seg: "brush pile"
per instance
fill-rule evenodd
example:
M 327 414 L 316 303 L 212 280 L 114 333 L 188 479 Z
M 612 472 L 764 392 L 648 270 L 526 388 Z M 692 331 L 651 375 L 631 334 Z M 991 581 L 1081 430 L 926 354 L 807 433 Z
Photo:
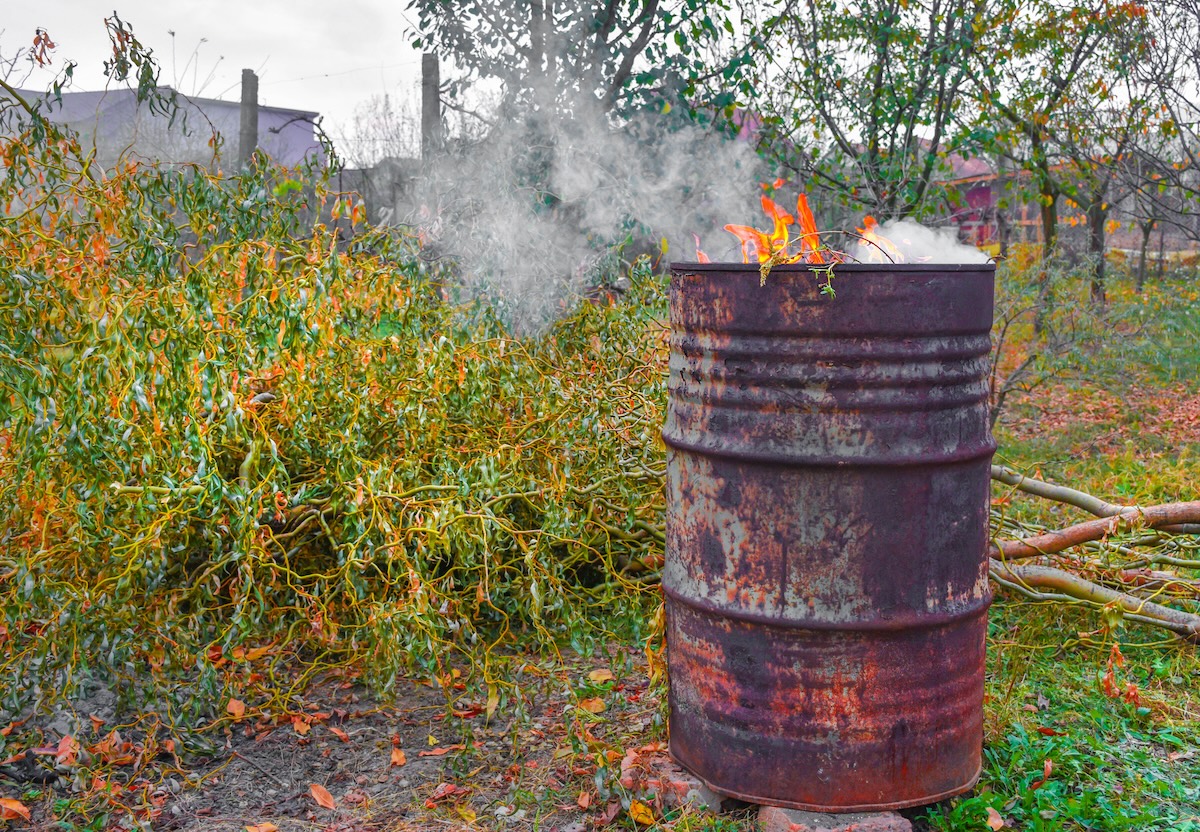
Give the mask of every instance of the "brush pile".
M 361 207 L 328 192 L 320 177 L 264 168 L 234 177 L 133 165 L 106 174 L 89 167 L 73 138 L 38 122 L 0 141 L 0 200 L 9 208 L 0 221 L 0 671 L 10 680 L 2 706 L 14 713 L 49 690 L 68 695 L 94 675 L 126 677 L 125 694 L 150 696 L 184 680 L 198 711 L 231 697 L 254 703 L 333 665 L 348 665 L 383 688 L 403 666 L 439 675 L 468 662 L 499 699 L 505 683 L 492 662 L 499 651 L 642 635 L 657 595 L 643 577 L 661 556 L 661 533 L 646 520 L 661 517 L 662 344 L 650 323 L 666 302 L 646 267 L 633 270 L 631 300 L 619 310 L 583 302 L 542 335 L 516 341 L 485 305 L 456 303 L 443 275 L 426 267 L 415 238 L 360 229 L 348 244 L 322 218 L 361 220 Z M 243 659 L 266 654 L 272 670 L 250 674 Z

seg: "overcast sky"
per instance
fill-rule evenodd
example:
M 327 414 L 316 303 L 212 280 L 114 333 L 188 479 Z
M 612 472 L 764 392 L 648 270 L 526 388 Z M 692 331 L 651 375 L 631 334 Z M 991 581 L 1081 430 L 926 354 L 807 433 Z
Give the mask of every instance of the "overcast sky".
M 76 62 L 74 90 L 102 89 L 105 81 L 101 65 L 111 52 L 102 20 L 116 10 L 146 47 L 152 48 L 162 67 L 160 80 L 189 95 L 237 100 L 242 68 L 252 68 L 260 75 L 260 104 L 318 111 L 324 115 L 326 129 L 336 138 L 348 123 L 357 105 L 375 93 L 408 96 L 417 101 L 421 57 L 413 48 L 404 0 L 121 0 L 0 0 L 0 56 L 7 57 L 31 43 L 36 26 L 46 29 L 57 46 L 54 65 L 59 69 L 67 58 Z M 27 79 L 25 86 L 44 89 L 52 77 L 43 71 Z

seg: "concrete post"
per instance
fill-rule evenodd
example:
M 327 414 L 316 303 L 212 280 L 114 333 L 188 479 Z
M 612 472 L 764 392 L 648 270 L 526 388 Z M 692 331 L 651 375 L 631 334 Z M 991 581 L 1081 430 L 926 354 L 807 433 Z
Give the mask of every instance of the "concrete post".
M 442 143 L 442 118 L 440 96 L 440 72 L 437 54 L 427 52 L 422 55 L 422 97 L 421 152 L 423 159 L 428 160 Z
M 258 142 L 258 78 L 252 69 L 242 69 L 241 98 L 238 160 L 241 169 L 249 167 Z

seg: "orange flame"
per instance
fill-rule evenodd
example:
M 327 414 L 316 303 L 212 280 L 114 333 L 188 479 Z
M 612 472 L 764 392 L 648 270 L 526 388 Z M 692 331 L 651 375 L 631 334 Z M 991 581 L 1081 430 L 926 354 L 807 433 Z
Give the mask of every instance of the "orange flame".
M 752 257 L 760 263 L 807 263 L 824 264 L 828 260 L 821 250 L 820 234 L 804 193 L 798 197 L 796 218 L 787 212 L 765 194 L 760 199 L 765 213 L 772 221 L 772 231 L 766 232 L 744 225 L 726 225 L 725 229 L 741 241 L 744 263 L 752 262 Z M 792 241 L 787 227 L 797 224 L 797 216 L 800 234 L 798 251 L 789 251 Z M 780 187 L 782 180 L 777 180 L 773 187 Z
M 762 231 L 750 226 L 730 224 L 724 228 L 740 241 L 744 263 L 758 262 L 763 265 L 764 276 L 773 265 L 801 263 L 822 265 L 844 261 L 849 255 L 822 246 L 821 237 L 805 193 L 800 193 L 797 200 L 796 215 L 789 214 L 767 195 L 786 184 L 784 179 L 777 179 L 773 184 L 762 183 L 761 203 L 764 211 L 771 221 L 771 231 Z M 857 231 L 867 250 L 867 262 L 875 263 L 902 262 L 906 259 L 899 247 L 879 232 L 880 224 L 871 216 L 866 216 Z M 694 235 L 697 245 L 696 253 L 698 262 L 707 263 L 712 261 L 699 249 L 699 238 Z M 798 239 L 793 240 L 789 232 L 789 226 L 798 225 Z
M 875 263 L 894 262 L 901 262 L 906 260 L 898 247 L 887 238 L 877 232 L 880 224 L 870 215 L 864 217 L 863 227 L 857 229 L 865 244 L 868 251 L 867 262 Z

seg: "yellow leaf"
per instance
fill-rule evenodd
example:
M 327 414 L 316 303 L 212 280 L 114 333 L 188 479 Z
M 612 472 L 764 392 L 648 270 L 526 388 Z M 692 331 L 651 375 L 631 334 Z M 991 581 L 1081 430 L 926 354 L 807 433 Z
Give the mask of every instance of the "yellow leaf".
M 403 749 L 397 747 L 393 747 L 390 758 L 390 766 L 404 766 L 407 762 L 406 754 Z
M 614 675 L 609 669 L 598 669 L 588 673 L 588 678 L 592 683 L 599 684 L 605 682 L 614 680 Z
M 277 832 L 278 828 L 275 824 L 268 822 L 245 827 L 246 832 Z
M 477 816 L 473 809 L 468 806 L 460 806 L 455 808 L 456 813 L 466 822 L 471 823 L 476 820 Z
M 226 711 L 237 719 L 239 719 L 244 715 L 246 708 L 245 703 L 240 700 L 232 697 L 228 702 L 226 707 Z
M 486 718 L 490 721 L 499 704 L 499 695 L 497 691 L 494 687 L 489 687 L 488 697 L 486 704 Z
M 9 798 L 0 798 L 0 819 L 5 820 L 23 819 L 28 821 L 30 818 L 30 811 L 24 804 L 17 800 Z
M 1001 830 L 1005 825 L 1005 821 L 998 811 L 991 807 L 987 807 L 987 826 L 992 830 Z
M 321 806 L 328 809 L 334 809 L 336 806 L 336 802 L 328 790 L 321 785 L 313 783 L 310 787 L 309 791 L 314 800 Z
M 634 799 L 631 803 L 629 811 L 630 816 L 638 825 L 652 825 L 654 822 L 654 816 L 652 810 L 644 804 Z
M 598 714 L 602 712 L 606 709 L 606 705 L 604 701 L 597 697 L 581 700 L 577 706 L 581 709 L 594 714 Z

